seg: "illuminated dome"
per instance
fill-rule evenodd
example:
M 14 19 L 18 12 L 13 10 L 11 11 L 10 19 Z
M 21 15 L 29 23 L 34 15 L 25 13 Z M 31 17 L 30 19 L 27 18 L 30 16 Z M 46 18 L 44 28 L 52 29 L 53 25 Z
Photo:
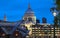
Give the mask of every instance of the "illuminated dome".
M 27 8 L 29 9 L 25 12 L 28 13 L 33 13 L 33 12 L 31 8 Z
M 25 11 L 25 16 L 34 16 L 34 12 L 33 11 L 30 7 L 30 4 L 28 4 L 28 8 L 26 12 Z

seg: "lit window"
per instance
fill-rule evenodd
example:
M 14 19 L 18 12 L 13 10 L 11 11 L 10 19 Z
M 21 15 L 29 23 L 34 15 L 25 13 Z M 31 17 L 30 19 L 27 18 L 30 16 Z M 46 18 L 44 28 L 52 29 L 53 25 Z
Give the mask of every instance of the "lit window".
M 41 36 L 43 34 L 38 34 Z
M 50 30 L 53 31 L 55 30 Z
M 57 29 L 59 28 L 54 28 Z
M 39 30 L 34 30 L 37 31 Z
M 52 29 L 54 29 L 53 27 Z
M 52 33 L 54 33 L 53 31 Z
M 60 33 L 59 31 L 58 33 Z
M 39 31 L 40 31 L 40 30 L 39 29 Z
M 34 28 L 37 29 L 37 27 Z
M 57 34 L 56 33 L 56 35 L 57 35 Z
M 26 36 L 26 38 L 29 38 L 29 36 Z
M 32 29 L 34 29 L 33 27 Z

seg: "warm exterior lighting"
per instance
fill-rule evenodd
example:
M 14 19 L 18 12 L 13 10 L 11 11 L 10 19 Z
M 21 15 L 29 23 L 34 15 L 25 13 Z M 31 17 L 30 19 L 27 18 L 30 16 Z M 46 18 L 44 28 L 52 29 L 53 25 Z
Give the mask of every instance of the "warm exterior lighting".
M 18 34 L 15 35 L 18 36 Z
M 43 34 L 38 34 L 41 36 Z
M 53 29 L 55 28 L 50 28 Z
M 37 29 L 37 27 L 34 28 Z
M 4 32 L 2 35 L 3 36 L 5 36 Z
M 59 35 L 59 32 L 58 33 Z
M 26 36 L 26 38 L 29 38 L 29 36 Z
M 57 33 L 56 35 L 58 35 Z
M 54 33 L 53 31 L 52 33 Z
M 31 28 L 34 29 L 36 28 Z

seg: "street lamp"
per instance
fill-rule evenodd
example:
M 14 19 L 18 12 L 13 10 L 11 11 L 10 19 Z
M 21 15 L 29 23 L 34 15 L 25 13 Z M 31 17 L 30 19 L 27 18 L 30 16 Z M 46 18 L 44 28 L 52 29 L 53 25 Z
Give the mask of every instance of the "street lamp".
M 56 17 L 57 14 L 55 13 L 57 12 L 53 12 L 54 17 Z
M 57 26 L 58 20 L 56 16 L 57 16 L 56 8 L 52 8 L 51 11 L 53 13 L 54 19 L 54 38 L 55 38 L 55 27 Z
M 53 13 L 54 17 L 54 38 L 55 38 L 55 25 L 56 27 L 55 22 L 56 16 L 56 12 Z

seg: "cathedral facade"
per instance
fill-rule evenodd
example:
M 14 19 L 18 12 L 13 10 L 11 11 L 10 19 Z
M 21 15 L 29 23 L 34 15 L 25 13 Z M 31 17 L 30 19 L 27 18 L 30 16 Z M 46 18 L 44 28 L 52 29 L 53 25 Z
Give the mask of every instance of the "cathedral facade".
M 26 27 L 27 27 L 30 32 L 29 33 L 30 36 L 32 32 L 32 30 L 31 26 L 36 24 L 36 16 L 34 15 L 34 11 L 31 9 L 30 4 L 29 2 L 28 7 L 28 8 L 25 13 L 23 17 L 23 20 L 26 22 L 24 23 Z
M 28 8 L 25 13 L 22 20 L 20 21 L 15 22 L 11 22 L 7 21 L 6 16 L 5 14 L 4 16 L 4 20 L 0 20 L 0 38 L 13 38 L 11 37 L 16 38 L 25 38 L 26 35 L 31 35 L 32 30 L 31 26 L 36 24 L 36 16 L 35 16 L 33 11 L 30 6 L 30 4 L 28 4 Z

